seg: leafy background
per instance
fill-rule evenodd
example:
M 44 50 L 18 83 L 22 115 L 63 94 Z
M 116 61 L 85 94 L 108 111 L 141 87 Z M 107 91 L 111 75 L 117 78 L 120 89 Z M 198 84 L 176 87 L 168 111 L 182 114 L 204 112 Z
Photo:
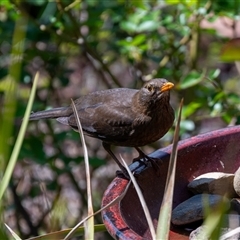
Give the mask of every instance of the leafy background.
M 240 123 L 240 83 L 239 79 L 240 67 L 240 24 L 239 20 L 240 0 L 225 1 L 219 0 L 212 1 L 188 0 L 117 1 L 77 0 L 73 1 L 63 0 L 50 1 L 44 0 L 2 0 L 0 6 L 0 164 L 2 177 L 23 118 L 34 76 L 38 70 L 40 75 L 33 111 L 42 110 L 53 107 L 70 105 L 70 98 L 75 99 L 80 96 L 96 90 L 118 87 L 140 88 L 145 81 L 157 77 L 163 77 L 174 83 L 175 87 L 171 94 L 172 105 L 177 109 L 180 98 L 184 98 L 183 120 L 181 126 L 181 139 L 212 130 Z M 86 184 L 83 160 L 83 153 L 78 134 L 53 120 L 29 123 L 22 149 L 7 191 L 1 205 L 1 221 L 7 224 L 23 238 L 72 227 L 86 215 Z M 101 146 L 100 141 L 86 137 L 90 160 L 95 211 L 100 208 L 103 192 L 114 177 L 117 167 Z M 166 136 L 154 144 L 144 147 L 144 151 L 148 153 L 172 143 L 174 126 Z M 114 148 L 116 155 L 120 153 L 129 164 L 136 155 L 136 151 L 128 148 Z M 101 216 L 96 216 L 95 223 L 102 223 Z M 1 227 L 2 234 L 5 238 L 6 229 Z M 105 232 L 104 239 L 112 238 Z M 103 238 L 102 233 L 95 238 Z

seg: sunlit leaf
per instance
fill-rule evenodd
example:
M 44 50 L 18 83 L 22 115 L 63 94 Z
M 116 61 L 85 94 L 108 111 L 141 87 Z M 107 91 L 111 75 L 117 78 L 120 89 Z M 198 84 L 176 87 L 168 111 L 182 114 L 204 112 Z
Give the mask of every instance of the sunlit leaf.
M 211 102 L 209 100 L 209 104 L 210 106 L 215 104 L 217 102 L 225 98 L 225 93 L 221 91 L 222 92 L 217 93 L 213 98 Z
M 198 102 L 192 102 L 183 107 L 183 114 L 182 112 L 183 118 L 187 118 L 188 117 L 194 113 L 195 113 L 197 109 L 199 109 L 202 105 L 202 103 Z
M 209 76 L 211 79 L 215 79 L 220 75 L 221 71 L 219 68 L 217 69 L 211 70 L 209 74 Z
M 146 21 L 142 23 L 138 26 L 137 31 L 140 32 L 147 31 L 151 31 L 155 30 L 159 27 L 159 23 L 154 21 Z
M 196 4 L 197 2 L 197 0 L 166 0 L 164 1 L 168 4 L 185 4 L 190 6 Z
M 137 24 L 136 24 L 132 22 L 129 22 L 125 21 L 121 23 L 121 28 L 126 31 L 129 32 L 135 32 L 137 29 Z
M 202 73 L 201 75 L 200 73 L 196 71 L 193 71 L 189 73 L 186 77 L 181 80 L 178 86 L 181 89 L 186 89 L 196 85 L 202 81 L 203 79 Z
M 135 45 L 136 46 L 146 41 L 146 35 L 142 34 L 140 34 L 135 37 L 134 38 L 132 41 L 132 45 Z

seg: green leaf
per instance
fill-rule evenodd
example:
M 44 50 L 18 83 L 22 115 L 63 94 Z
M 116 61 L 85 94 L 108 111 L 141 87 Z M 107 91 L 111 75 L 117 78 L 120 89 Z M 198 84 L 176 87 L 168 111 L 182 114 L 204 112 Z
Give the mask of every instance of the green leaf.
M 132 33 L 130 32 L 135 32 L 137 28 L 137 24 L 132 22 L 124 21 L 120 24 L 120 25 L 122 29 L 126 31 Z
M 238 94 L 233 93 L 229 93 L 228 95 L 227 93 L 227 99 L 230 104 L 238 106 L 236 105 L 239 105 L 240 107 L 240 98 Z
M 157 29 L 158 28 L 160 24 L 157 22 L 149 20 L 150 21 L 146 21 L 140 24 L 137 29 L 138 32 L 148 31 L 152 31 Z
M 232 118 L 232 114 L 228 112 L 222 114 L 222 118 L 225 122 L 229 124 L 231 122 Z
M 168 4 L 184 4 L 189 6 L 194 5 L 197 3 L 197 0 L 166 0 L 164 1 Z
M 141 34 L 137 35 L 137 36 L 133 38 L 132 43 L 131 41 L 132 45 L 133 45 L 137 46 L 145 42 L 146 40 L 146 35 L 144 34 Z
M 38 6 L 41 6 L 47 3 L 47 0 L 37 0 L 31 1 L 33 0 L 27 0 L 28 3 L 31 4 Z
M 203 78 L 203 74 L 201 74 L 196 71 L 193 71 L 189 73 L 186 77 L 181 80 L 178 86 L 181 89 L 186 89 L 194 86 L 201 82 Z
M 215 79 L 220 75 L 221 71 L 220 69 L 213 69 L 215 70 L 210 70 L 210 71 L 209 75 L 210 79 Z
M 215 95 L 212 99 L 213 100 L 209 101 L 209 106 L 212 106 L 216 103 L 220 101 L 223 101 L 221 100 L 225 98 L 225 93 L 221 91 Z
M 182 112 L 183 118 L 187 118 L 188 117 L 194 113 L 195 113 L 197 109 L 199 109 L 202 105 L 202 103 L 198 102 L 192 102 L 183 107 L 183 114 Z

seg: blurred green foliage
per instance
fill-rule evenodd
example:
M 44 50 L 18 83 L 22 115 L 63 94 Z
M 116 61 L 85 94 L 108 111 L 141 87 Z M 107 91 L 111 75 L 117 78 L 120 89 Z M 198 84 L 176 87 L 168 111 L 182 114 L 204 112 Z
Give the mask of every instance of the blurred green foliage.
M 11 152 L 28 100 L 33 77 L 38 70 L 41 74 L 33 110 L 42 110 L 52 106 L 70 105 L 70 98 L 76 98 L 91 91 L 115 87 L 141 87 L 144 82 L 155 77 L 163 77 L 173 82 L 177 86 L 172 93 L 172 103 L 176 110 L 180 99 L 184 97 L 183 121 L 181 127 L 182 138 L 225 126 L 240 123 L 240 100 L 239 63 L 235 53 L 239 53 L 239 16 L 240 0 L 224 1 L 220 0 L 210 1 L 177 0 L 131 1 L 58 0 L 54 1 L 41 0 L 11 1 L 5 0 L 0 3 L 0 122 L 2 130 L 6 127 L 3 120 L 6 109 L 6 94 L 10 83 L 9 76 L 14 65 L 12 57 L 13 46 L 13 35 L 18 22 L 25 19 L 26 36 L 24 42 L 23 57 L 17 61 L 21 62 L 19 74 L 13 77 L 18 89 L 13 97 L 18 104 L 14 118 L 14 134 L 1 136 Z M 23 238 L 72 226 L 83 216 L 86 200 L 82 152 L 78 134 L 60 125 L 54 121 L 30 122 L 15 171 L 9 189 L 10 195 L 6 196 L 7 200 L 4 204 L 4 221 Z M 114 174 L 100 174 L 109 157 L 101 148 L 98 141 L 89 140 L 88 144 L 92 168 L 95 202 L 95 208 L 99 208 L 102 194 Z M 74 205 L 77 210 L 62 211 L 62 216 L 51 216 L 51 211 L 59 200 L 64 207 L 64 201 L 70 210 Z M 171 130 L 166 137 L 151 146 L 150 150 L 164 146 L 171 142 L 173 130 Z M 9 156 L 5 156 L 3 161 L 7 162 Z M 69 207 L 69 199 L 74 199 Z M 212 25 L 217 22 L 221 27 Z M 4 172 L 4 163 L 1 171 Z

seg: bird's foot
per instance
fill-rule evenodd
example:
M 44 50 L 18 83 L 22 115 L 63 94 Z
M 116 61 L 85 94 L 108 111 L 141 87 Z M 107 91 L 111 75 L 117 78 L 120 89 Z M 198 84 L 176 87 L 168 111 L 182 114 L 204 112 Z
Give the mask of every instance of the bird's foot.
M 160 171 L 161 169 L 159 165 L 159 163 L 162 163 L 162 160 L 161 159 L 152 157 L 146 156 L 148 161 L 150 162 L 154 170 L 156 171 L 157 175 L 160 175 Z
M 150 166 L 152 166 L 155 171 L 157 171 L 156 172 L 158 176 L 160 172 L 160 168 L 159 163 L 161 163 L 161 160 L 158 158 L 151 157 L 145 154 L 133 159 L 133 163 L 130 165 L 130 169 L 134 176 L 137 177 L 141 174 L 142 171 Z M 125 179 L 130 180 L 130 177 L 126 169 L 122 166 L 121 169 L 116 171 L 116 175 L 117 177 Z
M 152 166 L 156 171 L 157 172 L 161 171 L 160 170 L 159 161 L 160 163 L 161 159 L 152 157 L 146 155 L 143 157 L 138 157 L 133 159 L 133 162 L 140 160 L 147 166 L 149 165 L 149 162 Z
M 162 163 L 161 159 L 157 158 L 151 157 L 147 155 L 141 150 L 138 148 L 135 149 L 139 152 L 139 156 L 138 157 L 133 159 L 133 162 L 141 160 L 147 167 L 150 162 L 153 168 L 154 168 L 158 175 L 160 172 L 160 168 L 159 163 Z

